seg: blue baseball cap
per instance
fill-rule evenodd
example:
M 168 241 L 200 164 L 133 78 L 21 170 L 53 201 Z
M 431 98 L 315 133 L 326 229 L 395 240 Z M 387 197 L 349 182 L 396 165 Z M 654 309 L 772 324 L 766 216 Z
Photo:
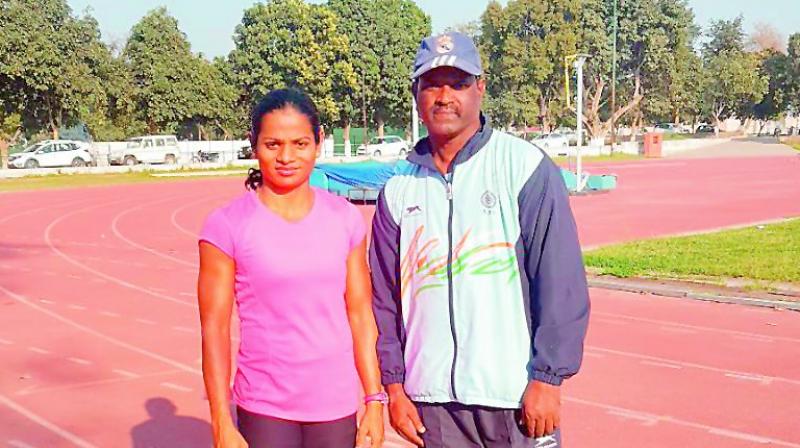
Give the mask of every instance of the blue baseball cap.
M 462 33 L 454 32 L 449 32 L 425 38 L 421 43 L 415 58 L 413 72 L 411 78 L 415 80 L 430 70 L 440 67 L 447 66 L 454 67 L 472 75 L 478 76 L 483 74 L 480 55 L 472 39 Z

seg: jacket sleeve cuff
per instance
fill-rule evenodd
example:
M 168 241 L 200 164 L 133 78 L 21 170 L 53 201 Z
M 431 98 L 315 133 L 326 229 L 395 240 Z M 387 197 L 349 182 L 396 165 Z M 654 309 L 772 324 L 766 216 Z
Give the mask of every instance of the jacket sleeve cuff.
M 556 386 L 560 386 L 563 382 L 563 378 L 559 376 L 550 374 L 542 371 L 534 371 L 532 380 L 534 380 Z
M 387 385 L 399 383 L 400 384 L 404 384 L 404 374 L 400 373 L 400 374 L 393 373 L 391 374 L 382 374 L 381 379 L 382 385 L 386 386 Z

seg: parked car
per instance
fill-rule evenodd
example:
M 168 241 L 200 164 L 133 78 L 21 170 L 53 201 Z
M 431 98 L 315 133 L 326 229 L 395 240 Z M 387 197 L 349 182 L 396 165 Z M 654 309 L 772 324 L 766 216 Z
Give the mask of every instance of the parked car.
M 399 136 L 388 135 L 383 137 L 373 137 L 366 146 L 362 144 L 357 149 L 357 155 L 365 155 L 373 157 L 390 156 L 396 156 L 403 157 L 409 152 L 409 146 L 407 142 Z
M 716 133 L 716 129 L 714 126 L 706 124 L 699 124 L 695 130 L 696 135 L 697 134 L 714 134 Z
M 239 151 L 237 153 L 237 158 L 245 160 L 249 159 L 253 159 L 255 158 L 255 154 L 251 146 L 248 143 L 248 145 L 240 147 Z
M 68 166 L 81 167 L 94 164 L 94 160 L 90 152 L 90 147 L 88 143 L 70 140 L 47 140 L 27 147 L 23 151 L 10 155 L 8 164 L 10 168 L 27 168 L 32 169 L 42 167 L 61 167 Z
M 577 135 L 577 131 L 574 129 L 566 127 L 560 127 L 553 132 L 565 136 L 568 140 L 568 144 L 573 146 L 577 145 L 578 138 Z M 587 138 L 587 133 L 584 131 L 583 135 L 585 140 L 586 136 Z
M 180 152 L 176 136 L 166 135 L 157 135 L 155 136 L 147 136 L 135 137 L 127 140 L 126 148 L 122 150 L 117 150 L 109 154 L 108 159 L 110 165 L 126 165 L 131 166 L 141 163 L 157 164 L 160 163 L 173 164 L 177 163 Z
M 671 133 L 690 133 L 691 129 L 683 125 L 672 123 L 659 123 L 654 126 L 653 130 L 654 132 Z
M 540 135 L 532 140 L 532 142 L 543 149 L 550 154 L 553 150 L 557 151 L 563 148 L 565 154 L 570 142 L 570 136 L 568 135 L 557 132 L 552 132 L 554 133 Z

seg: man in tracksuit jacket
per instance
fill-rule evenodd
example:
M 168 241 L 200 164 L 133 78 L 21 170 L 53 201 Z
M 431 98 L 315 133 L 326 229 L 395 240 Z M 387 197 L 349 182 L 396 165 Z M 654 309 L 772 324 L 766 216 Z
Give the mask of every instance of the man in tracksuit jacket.
M 379 330 L 378 348 L 383 381 L 389 395 L 391 424 L 402 436 L 420 447 L 560 447 L 560 384 L 580 367 L 589 313 L 588 291 L 576 227 L 559 169 L 541 150 L 522 140 L 491 128 L 480 110 L 485 87 L 479 55 L 471 39 L 456 32 L 424 39 L 416 55 L 412 88 L 429 136 L 419 142 L 408 157 L 409 167 L 389 180 L 380 194 L 374 219 L 370 257 L 374 295 L 374 310 Z

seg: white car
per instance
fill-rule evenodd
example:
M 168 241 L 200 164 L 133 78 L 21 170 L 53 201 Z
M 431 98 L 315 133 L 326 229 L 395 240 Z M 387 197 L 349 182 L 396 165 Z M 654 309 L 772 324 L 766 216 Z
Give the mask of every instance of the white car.
M 357 154 L 362 155 L 366 155 L 371 157 L 394 156 L 404 157 L 409 152 L 409 144 L 399 136 L 388 135 L 383 137 L 373 137 L 367 145 L 360 145 L 357 149 Z
M 569 151 L 570 137 L 567 135 L 556 132 L 553 133 L 540 135 L 532 140 L 532 142 L 544 150 L 549 156 L 560 156 L 567 155 Z
M 32 169 L 42 167 L 63 167 L 67 166 L 82 167 L 93 164 L 94 160 L 90 152 L 90 145 L 84 142 L 68 140 L 47 140 L 30 146 L 18 153 L 10 155 L 8 165 L 12 168 L 27 168 Z
M 177 163 L 180 153 L 176 136 L 166 135 L 160 135 L 158 136 L 147 136 L 135 137 L 127 140 L 127 144 L 125 149 L 112 152 L 108 157 L 109 164 L 114 165 L 126 165 L 131 166 L 141 163 L 155 164 L 160 163 L 173 164 Z

